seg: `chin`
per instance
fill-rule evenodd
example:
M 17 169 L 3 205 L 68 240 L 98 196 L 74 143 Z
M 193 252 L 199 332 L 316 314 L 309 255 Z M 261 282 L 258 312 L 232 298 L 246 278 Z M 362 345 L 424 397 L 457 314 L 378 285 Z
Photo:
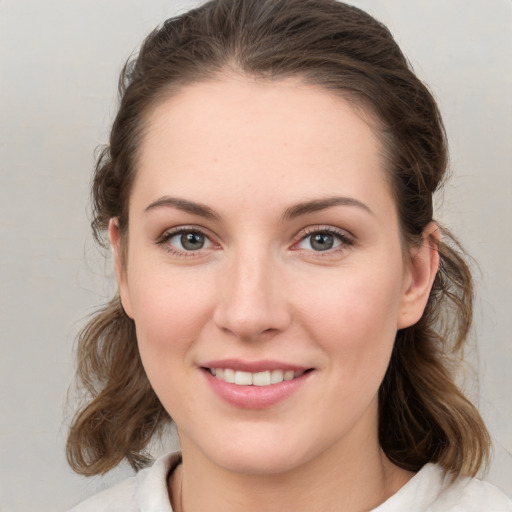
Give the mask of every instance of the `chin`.
M 268 429 L 252 429 L 249 435 L 237 435 L 233 432 L 225 431 L 210 439 L 201 447 L 199 443 L 192 447 L 192 454 L 198 446 L 203 455 L 211 464 L 230 472 L 248 475 L 276 475 L 291 472 L 312 461 L 328 449 L 329 443 L 323 439 L 312 443 L 300 436 L 290 436 L 290 428 L 283 432 L 268 432 Z M 187 454 L 187 445 L 183 445 L 185 458 Z
M 260 446 L 253 450 L 227 450 L 217 456 L 217 464 L 227 471 L 249 475 L 274 475 L 287 473 L 299 467 L 304 461 L 297 450 L 284 450 L 265 448 Z

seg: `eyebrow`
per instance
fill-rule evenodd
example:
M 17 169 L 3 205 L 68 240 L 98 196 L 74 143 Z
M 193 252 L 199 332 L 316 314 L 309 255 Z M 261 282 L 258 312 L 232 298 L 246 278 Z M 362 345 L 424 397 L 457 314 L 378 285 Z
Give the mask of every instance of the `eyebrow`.
M 340 197 L 336 196 L 325 198 L 301 202 L 291 206 L 286 209 L 282 217 L 283 220 L 288 220 L 337 206 L 349 206 L 359 208 L 369 213 L 374 214 L 367 205 L 356 199 L 347 197 Z M 210 219 L 220 220 L 220 215 L 212 209 L 206 205 L 181 198 L 177 198 L 169 196 L 163 196 L 155 201 L 145 208 L 145 212 L 164 207 L 172 207 L 188 213 Z
M 373 215 L 373 213 L 367 205 L 356 199 L 348 197 L 340 197 L 336 196 L 322 199 L 318 199 L 299 203 L 287 208 L 283 215 L 283 220 L 287 220 L 313 213 L 333 207 L 338 206 L 347 206 L 359 208 Z
M 172 197 L 168 196 L 164 196 L 153 202 L 143 210 L 146 212 L 163 207 L 172 207 L 188 213 L 210 219 L 219 219 L 220 217 L 216 212 L 206 205 L 199 203 L 190 201 L 185 199 Z

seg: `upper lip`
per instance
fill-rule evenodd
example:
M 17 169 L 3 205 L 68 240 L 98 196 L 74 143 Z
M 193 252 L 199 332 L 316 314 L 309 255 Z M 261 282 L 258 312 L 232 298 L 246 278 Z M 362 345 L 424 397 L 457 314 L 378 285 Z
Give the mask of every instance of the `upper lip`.
M 213 368 L 230 369 L 254 373 L 266 371 L 280 370 L 287 371 L 291 370 L 296 372 L 309 370 L 310 367 L 293 364 L 275 360 L 267 360 L 249 361 L 237 359 L 224 359 L 220 360 L 214 360 L 203 363 L 199 366 L 206 368 Z

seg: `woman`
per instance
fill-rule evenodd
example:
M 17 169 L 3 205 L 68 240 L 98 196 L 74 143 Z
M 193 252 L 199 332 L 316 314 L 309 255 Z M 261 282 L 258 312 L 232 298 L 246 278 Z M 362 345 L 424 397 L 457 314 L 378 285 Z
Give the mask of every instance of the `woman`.
M 472 478 L 487 461 L 490 439 L 478 412 L 453 383 L 452 365 L 462 348 L 471 322 L 472 278 L 455 240 L 433 220 L 432 195 L 443 180 L 447 160 L 444 130 L 434 99 L 412 72 L 388 30 L 361 10 L 329 0 L 217 0 L 167 22 L 147 38 L 137 58 L 126 66 L 119 81 L 121 102 L 109 142 L 97 164 L 93 187 L 93 230 L 100 244 L 107 233 L 114 255 L 119 295 L 84 328 L 79 341 L 79 378 L 91 397 L 75 418 L 68 441 L 68 459 L 75 470 L 88 475 L 104 473 L 126 458 L 136 470 L 148 464 L 146 446 L 172 419 L 177 425 L 182 454 L 167 454 L 133 478 L 77 507 L 76 511 L 123 510 L 159 511 L 252 510 L 393 511 L 512 510 L 512 503 L 494 487 Z

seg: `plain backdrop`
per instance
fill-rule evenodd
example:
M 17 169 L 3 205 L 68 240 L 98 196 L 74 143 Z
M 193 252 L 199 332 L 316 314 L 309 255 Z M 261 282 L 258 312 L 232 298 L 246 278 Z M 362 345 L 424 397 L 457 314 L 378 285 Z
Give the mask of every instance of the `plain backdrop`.
M 65 463 L 64 446 L 69 412 L 66 408 L 66 392 L 73 379 L 73 339 L 85 316 L 109 297 L 113 290 L 111 264 L 93 245 L 87 221 L 88 188 L 95 146 L 106 141 L 109 126 L 116 107 L 116 82 L 121 66 L 151 29 L 168 17 L 200 2 L 179 0 L 0 0 L 0 380 L 0 508 L 1 512 L 62 511 L 101 488 L 126 476 L 128 469 L 123 467 L 104 478 L 88 479 L 74 475 Z M 512 495 L 512 160 L 512 0 L 353 0 L 388 25 L 417 71 L 436 95 L 445 119 L 450 142 L 453 177 L 438 202 L 438 217 L 455 231 L 479 264 L 475 336 L 479 346 L 469 354 L 476 373 L 468 388 L 483 412 L 495 441 L 495 458 L 488 479 Z

